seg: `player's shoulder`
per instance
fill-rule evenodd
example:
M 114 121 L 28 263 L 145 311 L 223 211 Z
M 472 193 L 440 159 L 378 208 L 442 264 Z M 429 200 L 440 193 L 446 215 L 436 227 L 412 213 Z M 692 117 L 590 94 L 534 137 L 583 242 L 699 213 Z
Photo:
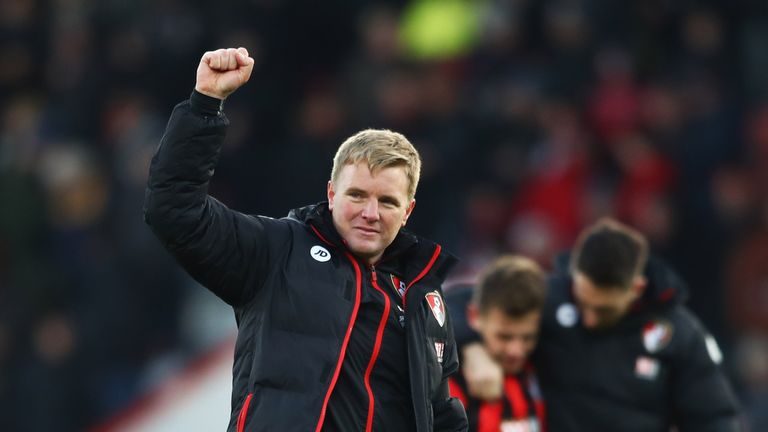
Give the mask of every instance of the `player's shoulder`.
M 685 305 L 680 304 L 667 308 L 663 313 L 657 314 L 655 318 L 649 322 L 662 324 L 667 327 L 672 335 L 672 339 L 673 345 L 679 348 L 678 352 L 684 353 L 693 345 L 699 345 L 701 341 L 711 337 L 701 320 Z
M 686 306 L 682 304 L 678 304 L 670 307 L 666 308 L 659 313 L 660 316 L 668 320 L 681 330 L 687 333 L 695 333 L 703 331 L 703 326 L 700 319 Z

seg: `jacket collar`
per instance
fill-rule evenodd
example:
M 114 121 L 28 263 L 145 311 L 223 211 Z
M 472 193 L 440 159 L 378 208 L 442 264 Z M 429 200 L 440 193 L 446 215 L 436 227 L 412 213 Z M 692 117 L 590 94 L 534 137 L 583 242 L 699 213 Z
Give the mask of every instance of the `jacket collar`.
M 418 236 L 402 228 L 391 244 L 386 249 L 377 267 L 400 274 L 408 280 L 416 276 L 432 259 L 438 244 Z M 332 219 L 332 215 L 326 201 L 316 204 L 290 210 L 288 217 L 308 225 L 321 240 L 333 246 L 346 249 L 346 243 L 336 229 Z M 458 261 L 456 257 L 442 250 L 432 266 L 430 274 L 438 277 L 441 283 L 444 279 L 448 272 Z

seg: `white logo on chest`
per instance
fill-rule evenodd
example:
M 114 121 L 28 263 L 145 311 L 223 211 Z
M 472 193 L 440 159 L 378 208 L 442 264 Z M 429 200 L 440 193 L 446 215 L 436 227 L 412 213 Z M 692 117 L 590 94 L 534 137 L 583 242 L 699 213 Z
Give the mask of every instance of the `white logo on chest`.
M 564 303 L 559 306 L 556 312 L 556 318 L 559 324 L 564 327 L 573 327 L 576 323 L 578 319 L 578 312 L 576 308 L 573 304 L 569 303 Z
M 326 262 L 330 260 L 331 256 L 330 252 L 325 248 L 321 246 L 317 245 L 310 248 L 310 254 L 312 258 L 319 262 Z

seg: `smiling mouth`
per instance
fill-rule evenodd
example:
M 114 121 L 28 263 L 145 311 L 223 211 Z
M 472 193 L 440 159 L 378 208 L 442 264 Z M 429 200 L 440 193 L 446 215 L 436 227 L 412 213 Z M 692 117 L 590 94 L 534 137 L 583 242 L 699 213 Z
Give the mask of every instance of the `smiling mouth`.
M 373 229 L 361 227 L 357 227 L 353 229 L 355 229 L 364 234 L 370 235 L 379 233 L 378 232 L 378 231 Z

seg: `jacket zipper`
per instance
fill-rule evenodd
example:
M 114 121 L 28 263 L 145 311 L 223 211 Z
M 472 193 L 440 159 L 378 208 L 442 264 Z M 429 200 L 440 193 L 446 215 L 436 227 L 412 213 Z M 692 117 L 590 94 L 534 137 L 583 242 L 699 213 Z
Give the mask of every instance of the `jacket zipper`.
M 249 393 L 246 398 L 240 411 L 237 422 L 236 429 L 237 432 L 242 432 L 244 431 L 247 414 L 253 395 L 253 393 Z
M 346 250 L 345 254 L 352 264 L 355 270 L 356 288 L 356 295 L 354 307 L 350 318 L 337 362 L 333 377 L 326 393 L 321 410 L 319 419 L 315 429 L 316 432 L 321 430 L 324 422 L 328 404 L 330 397 L 338 379 L 346 352 L 349 341 L 359 308 L 360 304 L 361 293 L 362 275 L 360 267 L 355 258 Z M 312 227 L 313 230 L 319 235 L 319 233 Z
M 372 286 L 383 296 L 385 304 L 383 312 L 377 330 L 374 347 L 371 357 L 364 376 L 364 383 L 369 399 L 368 413 L 365 432 L 371 432 L 373 424 L 375 404 L 374 395 L 370 383 L 370 376 L 377 360 L 381 347 L 383 336 L 391 306 L 391 301 L 389 295 L 379 286 L 375 266 L 370 265 Z

